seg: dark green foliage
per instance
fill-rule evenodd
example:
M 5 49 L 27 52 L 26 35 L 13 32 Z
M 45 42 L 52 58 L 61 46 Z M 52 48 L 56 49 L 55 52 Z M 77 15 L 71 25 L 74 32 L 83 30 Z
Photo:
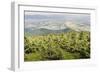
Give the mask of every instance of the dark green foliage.
M 84 31 L 79 32 L 75 31 L 69 31 L 69 32 L 57 34 L 50 34 L 42 36 L 36 36 L 26 37 L 25 35 L 24 40 L 24 54 L 25 52 L 24 57 L 25 55 L 24 60 L 27 61 L 33 61 L 48 60 L 62 60 L 69 59 L 67 60 L 72 59 L 83 59 L 90 58 L 90 32 Z

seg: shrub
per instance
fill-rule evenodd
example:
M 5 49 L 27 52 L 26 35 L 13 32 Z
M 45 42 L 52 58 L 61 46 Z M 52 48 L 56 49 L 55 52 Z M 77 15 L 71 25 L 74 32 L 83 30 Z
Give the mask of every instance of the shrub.
M 43 35 L 44 36 L 40 35 L 28 37 L 25 36 L 24 39 L 24 46 L 25 60 L 31 60 L 29 61 L 34 60 L 56 60 L 71 59 L 77 59 L 90 58 L 90 32 L 84 31 L 79 32 L 73 31 L 69 31 L 69 32 L 57 34 L 53 34 Z

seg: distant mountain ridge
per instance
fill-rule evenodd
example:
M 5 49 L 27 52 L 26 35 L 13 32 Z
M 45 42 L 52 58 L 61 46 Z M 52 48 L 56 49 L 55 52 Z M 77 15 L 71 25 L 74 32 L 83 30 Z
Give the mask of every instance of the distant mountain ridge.
M 43 28 L 38 29 L 34 30 L 29 29 L 25 29 L 24 32 L 28 35 L 41 35 L 54 34 L 62 33 L 70 31 L 70 29 L 57 30 L 51 30 Z
M 50 22 L 43 22 L 36 24 L 38 25 L 31 24 L 30 27 L 26 28 L 24 28 L 24 30 L 25 34 L 30 35 L 44 35 L 52 33 L 56 34 L 57 33 L 61 33 L 71 31 L 71 30 L 76 31 L 90 31 L 90 26 L 86 24 L 82 24 L 69 21 L 63 22 L 57 21 L 59 22 L 55 21 L 55 22 L 50 21 L 52 22 L 48 21 Z M 28 25 L 28 24 L 27 23 L 27 25 Z

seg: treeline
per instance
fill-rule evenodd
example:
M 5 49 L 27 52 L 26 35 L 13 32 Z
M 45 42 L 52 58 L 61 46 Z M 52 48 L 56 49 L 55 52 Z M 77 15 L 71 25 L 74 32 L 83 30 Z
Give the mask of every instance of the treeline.
M 90 58 L 90 32 L 84 31 L 79 32 L 73 31 L 68 32 L 59 34 L 50 34 L 43 36 L 30 36 L 32 37 L 27 36 L 29 37 L 25 36 L 24 39 L 24 60 L 27 61 L 38 61 L 42 60 L 40 61 L 47 60 L 63 60 L 68 59 L 66 60 L 71 59 L 85 59 Z

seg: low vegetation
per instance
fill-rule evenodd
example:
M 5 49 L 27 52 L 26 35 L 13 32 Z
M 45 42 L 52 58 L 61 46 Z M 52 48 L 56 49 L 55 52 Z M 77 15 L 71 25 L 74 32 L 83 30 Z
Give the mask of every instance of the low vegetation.
M 90 32 L 86 31 L 79 31 L 81 32 L 73 31 L 69 31 L 69 32 L 57 34 L 40 35 L 34 36 L 25 36 L 24 39 L 24 60 L 27 61 L 37 61 L 52 60 L 63 60 L 78 59 L 85 59 L 90 58 Z

